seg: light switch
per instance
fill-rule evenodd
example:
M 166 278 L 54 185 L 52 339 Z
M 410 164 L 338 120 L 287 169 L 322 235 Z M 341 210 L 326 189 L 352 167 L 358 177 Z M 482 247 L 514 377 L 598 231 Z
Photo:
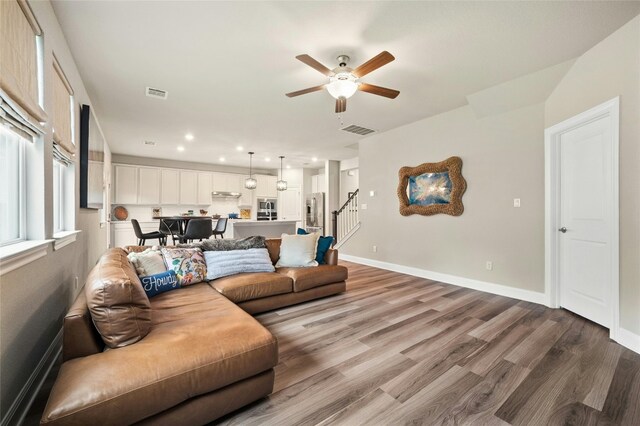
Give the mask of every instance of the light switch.
M 522 207 L 521 206 L 521 200 L 518 198 L 514 198 L 513 202 L 513 206 L 516 208 Z
M 363 204 L 365 203 L 361 204 L 361 208 L 362 210 L 366 210 L 367 208 L 367 204 Z

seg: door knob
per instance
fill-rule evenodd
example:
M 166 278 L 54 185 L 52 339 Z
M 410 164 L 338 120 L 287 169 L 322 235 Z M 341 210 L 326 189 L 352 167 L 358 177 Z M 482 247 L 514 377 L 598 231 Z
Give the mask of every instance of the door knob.
M 567 228 L 565 227 L 561 227 L 559 230 L 560 232 L 565 233 L 567 232 Z

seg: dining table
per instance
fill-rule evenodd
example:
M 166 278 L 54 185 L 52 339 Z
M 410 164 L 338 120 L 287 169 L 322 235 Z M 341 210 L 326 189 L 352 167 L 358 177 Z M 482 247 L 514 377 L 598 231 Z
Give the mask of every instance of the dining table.
M 153 219 L 158 219 L 162 222 L 164 222 L 168 229 L 171 229 L 165 221 L 165 220 L 178 221 L 179 233 L 184 235 L 186 228 L 187 224 L 189 220 L 196 219 L 207 219 L 218 220 L 211 217 L 212 216 L 196 215 L 176 215 L 172 216 L 158 216 Z

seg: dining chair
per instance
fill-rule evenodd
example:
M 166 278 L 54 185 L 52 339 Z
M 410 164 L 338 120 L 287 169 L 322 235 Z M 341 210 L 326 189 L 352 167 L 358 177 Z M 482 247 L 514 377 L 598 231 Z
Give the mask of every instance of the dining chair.
M 173 245 L 175 245 L 176 240 L 180 233 L 180 221 L 176 219 L 161 219 L 160 222 L 159 230 L 165 237 L 165 246 L 166 242 L 168 236 L 171 235 Z
M 224 240 L 224 234 L 226 231 L 227 223 L 228 219 L 226 218 L 219 218 L 216 224 L 216 226 L 213 230 L 212 234 L 216 240 L 219 234 Z
M 155 231 L 147 233 L 143 233 L 140 226 L 138 221 L 135 219 L 131 219 L 131 222 L 134 229 L 135 234 L 138 239 L 138 245 L 144 246 L 147 239 L 158 239 L 160 245 L 166 245 L 166 236 L 162 233 L 158 231 Z
M 190 219 L 187 224 L 184 234 L 178 235 L 179 239 L 181 243 L 186 243 L 190 241 L 208 239 L 212 234 L 212 218 L 199 218 L 197 219 Z

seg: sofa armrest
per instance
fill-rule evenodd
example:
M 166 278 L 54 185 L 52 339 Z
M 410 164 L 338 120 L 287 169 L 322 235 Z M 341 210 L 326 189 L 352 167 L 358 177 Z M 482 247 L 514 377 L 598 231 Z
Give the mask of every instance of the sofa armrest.
M 334 249 L 330 249 L 326 252 L 325 257 L 325 263 L 328 265 L 338 265 L 338 250 Z
M 95 328 L 88 308 L 84 291 L 81 291 L 66 315 L 63 321 L 63 362 L 76 358 L 83 357 L 102 352 L 104 348 L 104 344 L 98 332 Z

